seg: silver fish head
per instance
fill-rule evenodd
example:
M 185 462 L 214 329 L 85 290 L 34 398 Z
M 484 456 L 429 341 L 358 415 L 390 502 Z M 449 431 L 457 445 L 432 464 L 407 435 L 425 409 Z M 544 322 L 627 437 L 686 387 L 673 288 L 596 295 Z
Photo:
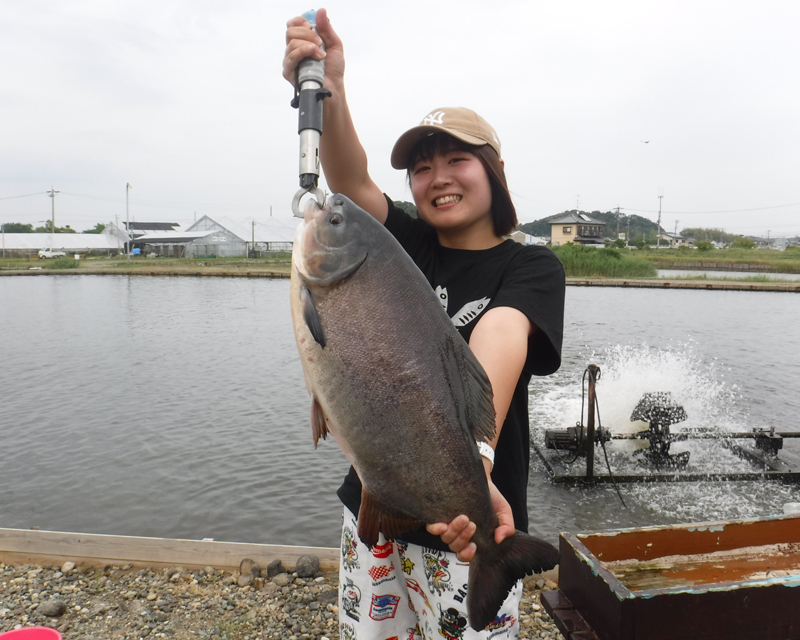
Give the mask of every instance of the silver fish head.
M 297 271 L 306 284 L 316 287 L 326 286 L 350 276 L 363 264 L 367 257 L 375 225 L 380 225 L 371 215 L 340 194 L 335 194 L 329 198 L 325 207 L 321 208 L 312 203 L 306 209 L 304 219 L 297 231 L 292 260 Z

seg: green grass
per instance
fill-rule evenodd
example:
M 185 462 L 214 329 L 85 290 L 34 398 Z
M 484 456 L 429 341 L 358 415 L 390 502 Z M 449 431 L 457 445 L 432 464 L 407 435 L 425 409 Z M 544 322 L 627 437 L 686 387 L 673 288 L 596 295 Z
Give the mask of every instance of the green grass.
M 753 275 L 737 277 L 725 276 L 716 276 L 712 274 L 699 275 L 665 276 L 658 278 L 663 280 L 712 281 L 726 281 L 743 282 L 766 283 L 794 283 L 794 280 L 782 278 L 772 278 L 762 275 Z
M 60 258 L 56 258 L 51 260 L 47 260 L 44 266 L 49 269 L 77 269 L 79 265 L 79 262 L 73 258 L 65 257 Z
M 597 277 L 620 278 L 654 278 L 657 274 L 656 268 L 648 262 L 637 257 L 632 257 L 629 252 L 615 249 L 588 247 L 572 244 L 567 244 L 551 248 L 564 266 L 567 277 Z
M 703 251 L 686 247 L 672 249 L 655 249 L 651 248 L 635 251 L 638 257 L 649 261 L 657 268 L 666 268 L 677 263 L 715 262 L 730 270 L 740 270 L 742 265 L 762 265 L 766 271 L 788 273 L 800 273 L 800 247 L 791 247 L 783 251 L 768 249 L 714 249 Z

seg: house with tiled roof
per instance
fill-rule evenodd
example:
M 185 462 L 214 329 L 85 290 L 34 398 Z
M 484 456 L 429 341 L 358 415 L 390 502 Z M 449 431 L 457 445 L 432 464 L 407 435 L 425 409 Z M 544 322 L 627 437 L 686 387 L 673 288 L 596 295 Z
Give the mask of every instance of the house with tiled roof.
M 569 212 L 550 221 L 551 235 L 550 241 L 552 246 L 558 246 L 568 243 L 591 245 L 603 244 L 605 223 L 594 219 L 584 213 L 576 212 Z

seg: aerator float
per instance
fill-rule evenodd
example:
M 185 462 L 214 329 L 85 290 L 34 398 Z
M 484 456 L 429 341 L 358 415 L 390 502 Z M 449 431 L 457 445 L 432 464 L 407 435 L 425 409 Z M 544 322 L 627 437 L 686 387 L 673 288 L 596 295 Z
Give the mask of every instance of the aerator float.
M 677 429 L 673 426 L 688 419 L 687 413 L 670 392 L 662 391 L 645 393 L 633 409 L 629 420 L 649 423 L 647 429 L 633 433 L 617 433 L 601 426 L 596 389 L 602 371 L 592 363 L 584 371 L 581 419 L 573 428 L 546 430 L 543 449 L 535 442 L 533 446 L 555 483 L 583 483 L 721 480 L 744 480 L 773 479 L 795 482 L 800 481 L 800 456 L 790 451 L 782 451 L 785 438 L 800 438 L 800 431 L 778 431 L 774 428 L 754 428 L 750 431 L 732 432 L 708 428 L 693 428 Z M 685 440 L 716 440 L 724 447 L 751 464 L 753 471 L 719 472 L 702 473 L 689 470 L 690 452 L 670 453 L 671 443 Z M 618 440 L 646 440 L 649 446 L 635 450 L 631 456 L 639 462 L 640 473 L 616 474 L 612 472 L 606 449 L 606 443 Z M 596 473 L 594 468 L 595 448 L 598 444 L 602 447 L 608 469 L 608 474 Z M 573 465 L 580 459 L 585 459 L 585 473 L 575 472 Z M 588 395 L 588 407 L 584 425 L 584 408 Z

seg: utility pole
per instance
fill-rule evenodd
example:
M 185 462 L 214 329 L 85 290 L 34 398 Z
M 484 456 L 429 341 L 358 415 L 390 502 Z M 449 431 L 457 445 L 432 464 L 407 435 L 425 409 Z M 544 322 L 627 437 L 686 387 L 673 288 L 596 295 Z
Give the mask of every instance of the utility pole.
M 659 195 L 659 208 L 657 224 L 657 249 L 660 248 L 660 235 L 661 225 L 660 227 L 661 219 L 661 207 L 663 195 Z
M 252 257 L 255 258 L 255 245 L 254 234 L 255 230 L 256 222 L 254 219 L 252 222 Z
M 55 195 L 60 192 L 55 190 L 51 184 L 51 190 L 47 192 L 52 201 L 51 226 L 51 240 L 50 249 L 53 249 L 54 244 L 55 224 L 54 219 L 55 215 L 54 213 Z
M 130 223 L 129 210 L 129 191 L 131 187 L 130 183 L 126 183 L 126 230 L 128 238 L 126 243 L 127 255 L 127 262 L 130 263 L 131 261 L 131 249 L 130 245 L 131 237 Z
M 629 246 L 630 230 L 630 215 L 628 215 L 627 218 L 627 222 L 626 243 L 626 247 Z
M 678 244 L 677 239 L 678 232 L 677 231 L 679 220 L 676 219 L 675 223 L 675 227 L 673 241 L 676 246 Z
M 620 208 L 618 205 L 616 208 L 617 229 L 616 237 L 615 240 L 620 238 L 619 237 L 619 224 L 620 222 L 619 217 L 620 213 Z

